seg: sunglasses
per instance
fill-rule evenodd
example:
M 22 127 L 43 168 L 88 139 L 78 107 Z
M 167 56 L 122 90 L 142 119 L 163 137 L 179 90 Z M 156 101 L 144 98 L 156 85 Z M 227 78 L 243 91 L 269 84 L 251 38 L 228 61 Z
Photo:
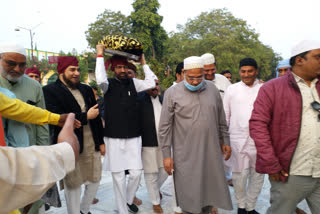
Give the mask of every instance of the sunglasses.
M 312 108 L 318 112 L 319 112 L 318 117 L 319 122 L 320 120 L 320 103 L 316 101 L 315 101 L 311 103 Z
M 25 68 L 27 63 L 26 62 L 18 63 L 14 61 L 8 60 L 6 60 L 2 58 L 2 59 L 8 66 L 13 68 L 17 66 L 18 64 L 19 68 L 23 69 L 21 68 Z

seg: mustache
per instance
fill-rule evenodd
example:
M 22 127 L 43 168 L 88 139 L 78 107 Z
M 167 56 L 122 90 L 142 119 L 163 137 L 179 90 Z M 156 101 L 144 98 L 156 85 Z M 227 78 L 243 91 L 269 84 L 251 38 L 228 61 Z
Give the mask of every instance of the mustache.
M 7 73 L 14 74 L 19 74 L 21 73 L 13 70 L 11 70 Z

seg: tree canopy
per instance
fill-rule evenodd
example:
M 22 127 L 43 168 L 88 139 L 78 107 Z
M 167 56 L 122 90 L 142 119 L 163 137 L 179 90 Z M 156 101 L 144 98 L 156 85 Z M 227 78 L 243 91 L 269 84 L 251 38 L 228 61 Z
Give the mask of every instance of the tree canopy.
M 188 56 L 196 55 L 200 56 L 205 53 L 209 52 L 215 56 L 218 70 L 218 72 L 228 69 L 231 70 L 234 76 L 239 77 L 238 73 L 239 61 L 244 58 L 249 57 L 253 58 L 258 62 L 260 73 L 260 78 L 265 79 L 270 77 L 275 66 L 280 57 L 269 47 L 261 43 L 258 38 L 259 35 L 247 25 L 246 21 L 236 18 L 229 12 L 225 9 L 216 9 L 209 12 L 204 12 L 193 19 L 189 19 L 185 25 L 186 26 L 178 25 L 178 32 L 170 35 L 167 46 L 168 63 L 174 66 Z
M 175 70 L 176 65 L 185 58 L 191 56 L 200 56 L 205 53 L 209 52 L 215 55 L 218 71 L 229 69 L 235 78 L 239 78 L 239 61 L 244 58 L 249 57 L 253 58 L 257 61 L 259 68 L 259 75 L 261 79 L 266 80 L 272 77 L 277 64 L 281 57 L 270 47 L 262 43 L 259 39 L 259 34 L 243 20 L 235 17 L 226 9 L 215 9 L 202 13 L 196 17 L 187 21 L 184 25 L 177 25 L 177 32 L 172 32 L 168 34 L 161 25 L 163 18 L 157 12 L 160 6 L 158 0 L 134 0 L 133 5 L 133 12 L 127 17 L 119 12 L 114 12 L 106 9 L 102 14 L 98 15 L 97 20 L 91 24 L 86 32 L 87 40 L 91 48 L 95 48 L 97 43 L 103 36 L 111 34 L 118 34 L 132 36 L 139 40 L 143 43 L 145 55 L 152 69 L 158 76 L 164 88 L 169 87 L 174 80 L 174 71 L 168 75 L 163 74 L 165 70 Z
M 96 21 L 90 24 L 88 30 L 85 32 L 87 41 L 88 41 L 89 47 L 95 49 L 97 44 L 98 44 L 98 41 L 102 40 L 104 36 L 109 35 L 117 34 L 122 35 L 127 35 L 127 36 L 131 34 L 132 29 L 131 25 L 129 21 L 129 18 L 122 14 L 120 11 L 116 12 L 106 9 L 103 13 L 99 14 Z
M 133 4 L 133 11 L 130 16 L 130 21 L 132 24 L 132 32 L 135 37 L 143 43 L 146 56 L 149 58 L 152 56 L 152 58 L 161 61 L 163 56 L 164 48 L 164 43 L 168 37 L 166 32 L 161 25 L 163 18 L 157 12 L 160 6 L 159 2 L 156 0 L 135 0 Z

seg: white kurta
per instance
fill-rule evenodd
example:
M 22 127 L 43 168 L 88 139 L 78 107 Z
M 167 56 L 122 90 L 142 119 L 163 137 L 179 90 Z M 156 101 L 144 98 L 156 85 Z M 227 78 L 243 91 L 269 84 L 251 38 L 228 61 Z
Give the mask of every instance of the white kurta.
M 231 82 L 224 76 L 220 74 L 215 74 L 215 79 L 212 81 L 218 89 L 220 93 L 222 100 L 227 89 L 231 84 Z
M 254 103 L 260 88 L 262 86 L 257 79 L 253 86 L 249 87 L 244 83 L 242 81 L 229 86 L 225 94 L 223 103 L 226 116 L 227 123 L 229 127 L 230 139 L 230 143 L 232 150 L 232 154 L 230 159 L 226 161 L 226 165 L 230 167 L 233 172 L 240 172 L 245 169 L 250 168 L 255 168 L 256 158 L 256 148 L 254 142 L 249 135 L 249 121 L 253 108 Z
M 141 153 L 142 143 L 141 136 L 133 138 L 125 139 L 104 137 L 104 141 L 106 146 L 105 162 L 103 164 L 103 170 L 114 172 L 118 172 L 123 171 L 129 169 L 142 169 Z M 145 75 L 145 79 L 143 80 L 133 78 L 134 85 L 137 92 L 144 91 L 155 87 L 155 79 L 157 79 L 156 75 L 151 71 L 148 65 L 144 65 L 143 68 Z M 96 79 L 99 86 L 103 91 L 104 95 L 107 92 L 109 84 L 105 67 L 103 57 L 98 57 L 96 63 Z
M 20 208 L 37 200 L 57 181 L 65 177 L 66 174 L 75 169 L 75 159 L 72 147 L 66 143 L 58 143 L 60 144 L 49 146 L 44 146 L 38 147 L 34 146 L 25 148 L 0 147 L 0 167 L 1 171 L 0 176 L 0 214 L 7 214 L 15 209 Z

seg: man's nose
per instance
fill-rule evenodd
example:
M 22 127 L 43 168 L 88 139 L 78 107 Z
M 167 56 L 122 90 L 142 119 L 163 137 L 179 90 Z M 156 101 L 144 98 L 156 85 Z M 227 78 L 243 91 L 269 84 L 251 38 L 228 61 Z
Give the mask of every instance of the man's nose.
M 19 64 L 18 64 L 12 69 L 17 72 L 21 72 L 22 69 L 21 69 Z
M 192 85 L 196 86 L 197 85 L 202 81 L 198 79 L 194 79 L 193 81 L 192 79 Z

